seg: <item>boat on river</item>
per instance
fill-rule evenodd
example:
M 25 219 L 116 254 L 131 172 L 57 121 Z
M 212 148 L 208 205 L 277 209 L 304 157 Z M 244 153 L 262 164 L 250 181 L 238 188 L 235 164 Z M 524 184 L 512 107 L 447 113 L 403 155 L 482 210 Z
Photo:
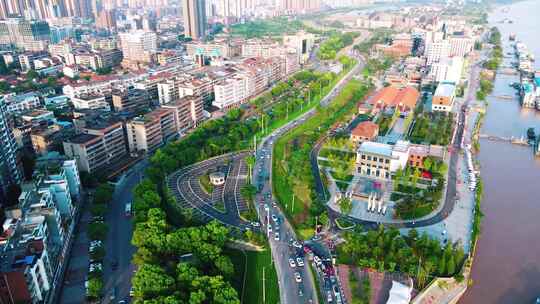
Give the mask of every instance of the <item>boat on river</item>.
M 535 129 L 531 127 L 527 129 L 527 138 L 530 140 L 535 140 L 536 138 Z

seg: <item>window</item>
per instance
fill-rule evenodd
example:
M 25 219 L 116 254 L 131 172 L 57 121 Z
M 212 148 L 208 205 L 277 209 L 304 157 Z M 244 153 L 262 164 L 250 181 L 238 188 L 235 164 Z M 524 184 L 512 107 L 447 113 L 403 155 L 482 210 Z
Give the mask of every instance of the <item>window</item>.
M 386 164 L 389 164 L 390 162 L 389 158 L 388 160 L 387 158 L 385 161 Z
M 367 156 L 367 160 L 370 160 L 371 162 L 371 156 Z
M 376 161 L 374 162 L 378 161 L 378 158 L 377 157 L 373 157 L 373 161 Z
M 366 155 L 362 155 L 361 158 L 361 159 L 365 160 L 366 159 Z

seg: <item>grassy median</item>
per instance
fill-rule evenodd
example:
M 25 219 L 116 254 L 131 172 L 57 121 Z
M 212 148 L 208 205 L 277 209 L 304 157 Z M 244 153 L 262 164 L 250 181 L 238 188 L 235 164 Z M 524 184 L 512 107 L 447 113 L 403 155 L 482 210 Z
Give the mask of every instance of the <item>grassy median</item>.
M 310 152 L 317 140 L 335 124 L 349 120 L 355 110 L 356 104 L 367 94 L 369 87 L 360 81 L 351 80 L 327 108 L 318 108 L 317 113 L 301 125 L 288 132 L 277 141 L 274 147 L 272 169 L 272 182 L 274 194 L 288 217 L 299 232 L 312 229 L 316 216 L 325 210 L 321 202 L 313 204 L 316 197 L 314 179 L 311 172 L 310 157 Z
M 245 251 L 245 254 L 239 250 L 231 249 L 227 249 L 231 251 L 230 257 L 235 267 L 235 278 L 234 282 L 235 286 L 239 292 L 242 299 L 242 303 L 258 303 L 275 304 L 279 303 L 280 297 L 279 292 L 279 288 L 276 271 L 274 265 L 272 264 L 271 251 L 267 249 L 259 252 L 253 251 Z M 264 270 L 264 283 L 263 280 L 263 268 Z M 263 288 L 264 290 L 264 302 L 263 299 Z

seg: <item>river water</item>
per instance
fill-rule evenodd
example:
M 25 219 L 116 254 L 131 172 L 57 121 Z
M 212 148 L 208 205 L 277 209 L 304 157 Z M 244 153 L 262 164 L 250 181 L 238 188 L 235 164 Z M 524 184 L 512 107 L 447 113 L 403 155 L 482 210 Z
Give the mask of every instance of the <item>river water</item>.
M 482 202 L 482 209 L 485 215 L 482 224 L 482 230 L 472 271 L 473 284 L 461 300 L 460 304 L 507 303 L 527 304 L 535 302 L 536 297 L 540 296 L 540 196 L 540 158 L 535 159 L 531 148 L 486 140 L 482 140 L 479 156 L 485 196 Z M 536 57 L 536 69 L 540 69 L 540 0 L 520 2 L 505 7 L 510 8 L 506 13 L 500 8 L 494 10 L 489 19 L 491 25 L 498 27 L 502 34 L 505 54 L 511 50 L 508 39 L 509 33 L 515 33 L 518 39 L 526 44 Z M 481 133 L 506 137 L 513 136 L 517 137 L 524 136 L 528 127 L 534 127 L 540 132 L 540 111 L 522 109 L 517 99 L 510 101 L 489 97 L 489 106 Z M 516 76 L 498 75 L 495 82 L 494 96 L 516 94 L 508 84 L 518 80 Z M 510 18 L 514 23 L 498 23 L 505 18 Z M 504 62 L 508 63 L 512 59 L 506 58 Z

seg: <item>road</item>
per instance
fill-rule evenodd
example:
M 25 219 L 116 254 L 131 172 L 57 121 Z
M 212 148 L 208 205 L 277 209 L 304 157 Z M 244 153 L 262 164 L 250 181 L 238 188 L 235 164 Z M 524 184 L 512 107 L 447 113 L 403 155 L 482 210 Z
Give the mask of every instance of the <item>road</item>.
M 105 243 L 106 249 L 106 255 L 104 261 L 104 297 L 101 303 L 116 303 L 121 300 L 125 300 L 129 303 L 129 294 L 131 287 L 131 279 L 135 270 L 135 265 L 131 263 L 132 257 L 136 251 L 135 247 L 131 245 L 131 241 L 133 230 L 133 224 L 130 216 L 126 216 L 125 209 L 126 203 L 133 201 L 133 190 L 137 184 L 139 184 L 143 177 L 142 173 L 148 165 L 147 160 L 142 160 L 133 166 L 126 174 L 125 178 L 120 184 L 116 186 L 109 212 L 106 217 L 106 221 L 109 227 L 107 239 Z M 112 265 L 113 262 L 118 263 L 114 271 Z
M 256 155 L 256 162 L 254 168 L 253 180 L 262 186 L 256 197 L 257 209 L 261 222 L 269 237 L 269 241 L 280 287 L 280 303 L 286 304 L 299 303 L 318 303 L 314 279 L 307 267 L 307 262 L 305 267 L 290 267 L 289 258 L 296 259 L 296 248 L 290 244 L 296 239 L 295 233 L 284 214 L 273 198 L 271 181 L 272 171 L 272 153 L 275 140 L 316 113 L 317 109 L 313 108 L 285 125 L 277 129 L 262 140 Z M 327 106 L 343 88 L 353 76 L 361 72 L 364 62 L 362 58 L 357 58 L 358 62 L 336 85 L 321 101 L 321 106 Z M 272 218 L 274 214 L 279 220 L 278 240 L 275 239 L 276 229 L 276 224 Z M 302 283 L 295 283 L 295 272 L 300 274 Z M 268 231 L 269 226 L 273 227 L 272 232 Z
M 182 208 L 188 208 L 196 210 L 201 221 L 206 221 L 214 219 L 226 225 L 234 227 L 244 231 L 247 228 L 254 229 L 251 224 L 240 217 L 240 212 L 247 209 L 247 205 L 241 196 L 240 190 L 247 180 L 247 166 L 244 160 L 251 152 L 246 151 L 241 152 L 234 152 L 216 157 L 185 167 L 170 175 L 167 179 L 167 183 L 169 188 L 176 197 L 176 201 L 180 204 Z M 227 167 L 227 163 L 232 163 L 228 168 L 227 177 L 224 185 L 216 187 L 211 195 L 202 190 L 199 181 L 199 177 L 210 170 L 214 170 L 220 167 Z M 215 208 L 213 205 L 219 201 L 223 201 L 225 206 L 225 211 L 223 212 Z

